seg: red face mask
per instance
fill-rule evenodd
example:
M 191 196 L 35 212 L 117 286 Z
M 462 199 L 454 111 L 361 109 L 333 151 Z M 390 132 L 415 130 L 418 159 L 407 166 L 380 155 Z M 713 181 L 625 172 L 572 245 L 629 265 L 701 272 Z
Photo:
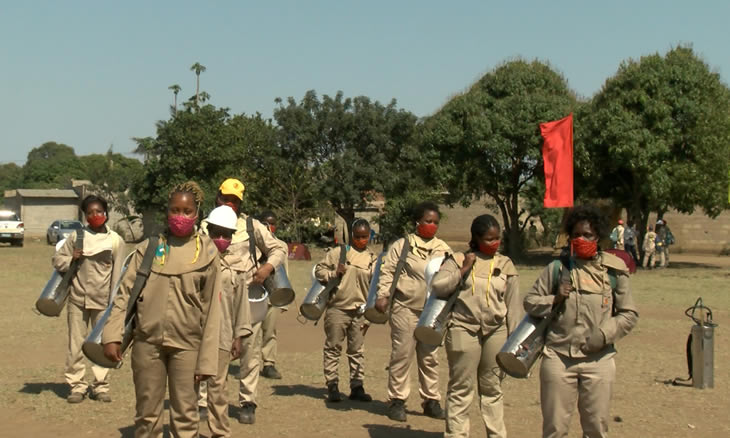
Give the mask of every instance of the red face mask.
M 438 229 L 438 225 L 434 223 L 430 223 L 422 224 L 418 223 L 416 230 L 416 233 L 421 237 L 425 239 L 429 239 L 434 237 Z
M 479 244 L 479 251 L 487 255 L 491 256 L 495 254 L 498 250 L 500 246 L 501 242 L 500 240 L 496 240 L 490 244 L 485 244 L 481 242 Z
M 571 248 L 573 253 L 577 257 L 583 259 L 591 259 L 596 255 L 597 251 L 597 240 L 588 240 L 582 237 L 581 237 L 571 239 Z
M 99 215 L 90 216 L 86 217 L 89 224 L 92 228 L 98 228 L 102 226 L 106 221 L 106 216 L 102 214 L 97 214 Z
M 353 247 L 358 250 L 362 250 L 366 249 L 368 242 L 369 238 L 363 238 L 361 239 L 353 239 L 352 244 Z
M 186 237 L 192 234 L 195 224 L 197 220 L 197 216 L 193 218 L 182 215 L 172 215 L 168 217 L 168 226 L 172 234 L 178 237 Z
M 231 242 L 231 240 L 230 239 L 226 239 L 222 237 L 212 239 L 215 245 L 221 253 L 225 252 L 225 251 L 229 246 Z
M 269 225 L 269 229 L 272 234 L 275 234 L 277 227 L 274 225 Z

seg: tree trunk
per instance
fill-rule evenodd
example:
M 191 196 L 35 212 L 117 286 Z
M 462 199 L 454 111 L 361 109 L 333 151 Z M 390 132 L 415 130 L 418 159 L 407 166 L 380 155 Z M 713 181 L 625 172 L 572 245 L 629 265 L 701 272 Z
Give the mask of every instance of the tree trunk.
M 196 106 L 198 106 L 199 92 L 199 80 L 200 74 L 198 73 L 196 73 L 196 97 L 195 102 Z
M 174 93 L 174 115 L 176 115 L 177 109 L 177 93 Z
M 337 214 L 341 216 L 345 222 L 346 226 L 346 232 L 347 230 L 346 236 L 343 236 L 346 241 L 340 242 L 344 244 L 348 244 L 350 240 L 350 236 L 352 235 L 352 224 L 355 219 L 355 213 L 354 208 L 340 208 L 336 210 Z

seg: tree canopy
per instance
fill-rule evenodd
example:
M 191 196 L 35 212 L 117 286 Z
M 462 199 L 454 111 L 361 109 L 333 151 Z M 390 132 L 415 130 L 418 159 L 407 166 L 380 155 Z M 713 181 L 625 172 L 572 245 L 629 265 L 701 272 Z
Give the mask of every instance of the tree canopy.
M 553 70 L 548 64 L 538 61 L 515 60 L 503 64 L 477 81 L 467 92 L 452 99 L 437 113 L 426 121 L 424 140 L 440 152 L 443 165 L 444 185 L 449 194 L 448 200 L 466 205 L 486 195 L 494 201 L 501 214 L 505 230 L 507 254 L 517 256 L 521 250 L 520 234 L 525 225 L 519 221 L 525 211 L 519 200 L 525 196 L 528 183 L 535 177 L 542 177 L 542 140 L 539 130 L 539 123 L 556 120 L 566 116 L 577 107 L 577 100 L 563 76 Z
M 726 199 L 730 161 L 730 92 L 717 74 L 688 47 L 677 47 L 663 56 L 657 54 L 623 62 L 615 75 L 607 80 L 602 89 L 594 98 L 585 120 L 585 142 L 592 166 L 587 166 L 586 170 L 594 181 L 593 187 L 597 196 L 609 198 L 618 206 L 627 208 L 630 217 L 639 220 L 644 230 L 651 210 L 658 212 L 660 218 L 670 207 L 687 214 L 699 207 L 710 217 L 716 217 L 727 205 Z

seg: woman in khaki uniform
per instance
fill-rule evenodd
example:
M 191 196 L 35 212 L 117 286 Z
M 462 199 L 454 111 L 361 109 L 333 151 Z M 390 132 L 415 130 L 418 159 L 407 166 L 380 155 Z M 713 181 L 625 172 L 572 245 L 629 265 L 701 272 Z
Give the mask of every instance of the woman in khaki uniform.
M 638 320 L 638 313 L 631 296 L 628 268 L 620 258 L 598 250 L 597 242 L 607 235 L 607 220 L 595 207 L 580 206 L 573 209 L 566 218 L 565 231 L 570 237 L 570 250 L 564 252 L 564 258 L 569 258 L 569 262 L 564 262 L 556 279 L 550 266 L 544 270 L 524 299 L 525 310 L 534 317 L 545 317 L 558 305 L 559 313 L 548 327 L 540 373 L 540 391 L 543 420 L 543 438 L 566 437 L 577 399 L 584 438 L 608 437 L 609 412 L 613 383 L 615 379 L 614 343 L 630 332 Z
M 245 272 L 241 270 L 242 261 L 239 255 L 229 251 L 232 235 L 236 231 L 237 215 L 229 206 L 221 206 L 212 210 L 205 222 L 206 232 L 221 253 L 220 275 L 221 279 L 221 318 L 218 363 L 217 375 L 206 382 L 201 382 L 199 394 L 203 399 L 208 411 L 207 422 L 213 438 L 231 437 L 231 433 L 228 412 L 227 379 L 230 361 L 239 357 L 243 340 L 252 334 L 250 308 L 245 285 Z
M 86 396 L 89 385 L 84 379 L 86 370 L 81 347 L 89 329 L 96 324 L 109 304 L 111 290 L 118 281 L 120 276 L 124 257 L 124 240 L 107 226 L 108 216 L 108 206 L 106 200 L 91 194 L 82 201 L 81 208 L 89 225 L 83 229 L 83 248 L 75 248 L 77 232 L 73 232 L 52 258 L 53 268 L 60 272 L 66 272 L 73 260 L 78 259 L 80 263 L 77 275 L 72 279 L 67 306 L 68 338 L 68 350 L 66 360 L 65 378 L 72 391 L 66 400 L 70 403 L 81 403 Z M 92 364 L 92 371 L 94 375 L 90 396 L 98 401 L 111 402 L 107 377 L 109 369 Z
M 470 252 L 457 254 L 446 260 L 431 282 L 432 291 L 445 300 L 453 293 L 459 293 L 453 309 L 445 343 L 449 367 L 449 379 L 446 402 L 446 421 L 444 437 L 468 437 L 470 432 L 469 412 L 473 398 L 475 386 L 480 400 L 480 409 L 486 429 L 486 436 L 490 438 L 503 438 L 507 436 L 503 418 L 503 396 L 501 386 L 503 375 L 496 362 L 496 356 L 511 332 L 516 328 L 524 313 L 519 291 L 518 274 L 510 258 L 497 253 L 500 245 L 501 226 L 492 215 L 483 215 L 474 219 L 471 226 Z
M 324 375 L 328 391 L 328 401 L 337 403 L 343 399 L 338 386 L 338 369 L 343 340 L 347 339 L 347 353 L 349 365 L 350 387 L 349 399 L 367 402 L 372 401 L 371 396 L 366 393 L 363 386 L 364 371 L 363 340 L 364 320 L 362 316 L 362 310 L 365 303 L 377 256 L 367 247 L 370 233 L 370 224 L 364 219 L 356 219 L 352 226 L 352 248 L 345 247 L 346 255 L 345 264 L 339 264 L 342 247 L 337 247 L 327 252 L 326 257 L 315 266 L 316 279 L 325 284 L 339 276 L 340 282 L 338 286 L 332 293 L 325 315 L 325 332 L 326 338 L 323 354 Z
M 257 220 L 252 218 L 251 224 L 253 229 L 248 229 L 247 221 L 248 216 L 242 213 L 240 209 L 245 188 L 242 182 L 236 179 L 230 178 L 224 181 L 219 188 L 216 199 L 216 206 L 229 205 L 238 215 L 236 229 L 229 248 L 229 252 L 239 255 L 241 260 L 240 269 L 245 274 L 246 296 L 253 285 L 261 285 L 268 276 L 279 266 L 286 262 L 288 251 L 285 243 L 276 239 L 266 226 Z M 254 424 L 257 405 L 255 398 L 260 372 L 261 339 L 262 321 L 252 325 L 253 334 L 243 340 L 240 360 L 239 391 L 239 398 L 240 408 L 238 422 L 244 424 Z M 251 253 L 251 238 L 255 239 L 254 254 Z
M 170 419 L 170 431 L 175 438 L 197 438 L 199 417 L 196 401 L 195 383 L 216 375 L 218 368 L 218 356 L 220 329 L 220 261 L 217 249 L 212 240 L 194 229 L 203 195 L 197 183 L 189 182 L 175 187 L 170 194 L 167 213 L 168 229 L 160 238 L 149 275 L 138 299 L 131 357 L 136 397 L 135 437 L 161 437 L 163 429 L 163 405 L 165 398 L 165 388 L 169 383 Z M 110 360 L 120 361 L 124 320 L 130 293 L 148 243 L 146 240 L 138 246 L 124 277 L 102 337 L 105 354 Z
M 440 395 L 438 385 L 438 371 L 437 348 L 423 344 L 414 338 L 414 333 L 417 323 L 426 301 L 425 268 L 432 258 L 442 256 L 451 250 L 446 243 L 435 237 L 440 219 L 440 214 L 436 203 L 424 202 L 415 207 L 416 232 L 398 240 L 392 244 L 383 262 L 377 294 L 376 309 L 386 314 L 391 299 L 393 301 L 390 319 L 392 348 L 389 366 L 388 393 L 390 401 L 388 415 L 394 421 L 406 422 L 405 403 L 410 393 L 409 373 L 414 354 L 417 361 L 420 389 L 424 414 L 433 418 L 444 419 L 444 414 L 440 404 Z M 407 238 L 410 245 L 410 250 L 407 255 L 406 262 L 395 289 L 394 296 L 390 296 L 395 270 Z

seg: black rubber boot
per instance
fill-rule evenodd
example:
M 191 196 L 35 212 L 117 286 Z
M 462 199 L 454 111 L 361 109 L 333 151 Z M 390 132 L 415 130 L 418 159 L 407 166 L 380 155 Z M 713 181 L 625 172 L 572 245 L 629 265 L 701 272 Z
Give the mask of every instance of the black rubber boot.
M 255 415 L 256 405 L 252 403 L 248 402 L 244 402 L 241 406 L 241 410 L 240 410 L 238 419 L 239 423 L 244 424 L 255 424 Z
M 349 397 L 350 400 L 355 400 L 365 402 L 372 402 L 372 397 L 366 393 L 362 385 L 352 387 Z
M 437 419 L 444 419 L 445 415 L 443 410 L 440 405 L 439 401 L 434 399 L 429 399 L 424 402 L 422 406 L 423 406 L 423 411 L 426 416 Z
M 332 383 L 328 384 L 327 388 L 328 394 L 328 401 L 331 402 L 338 402 L 342 401 L 342 395 L 339 390 L 337 381 Z
M 392 421 L 407 422 L 407 417 L 405 409 L 405 401 L 398 399 L 392 399 L 388 408 L 388 416 Z

